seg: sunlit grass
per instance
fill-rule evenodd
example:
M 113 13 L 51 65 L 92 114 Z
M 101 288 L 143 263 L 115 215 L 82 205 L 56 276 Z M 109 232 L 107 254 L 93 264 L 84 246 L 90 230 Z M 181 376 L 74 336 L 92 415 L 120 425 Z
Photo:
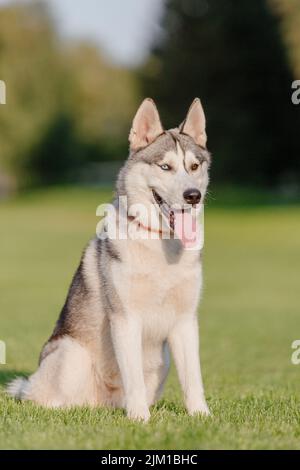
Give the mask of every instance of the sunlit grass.
M 300 366 L 291 365 L 292 341 L 300 338 L 299 284 L 300 264 L 300 212 L 298 206 L 233 207 L 221 207 L 209 201 L 205 214 L 204 292 L 200 314 L 202 363 L 208 401 L 214 416 L 207 419 L 189 418 L 185 412 L 176 376 L 172 369 L 163 398 L 152 410 L 152 417 L 148 425 L 134 424 L 128 421 L 122 410 L 95 409 L 45 410 L 28 403 L 19 403 L 7 397 L 2 387 L 0 394 L 0 447 L 5 448 L 237 448 L 300 448 Z M 40 348 L 50 333 L 65 297 L 68 285 L 85 243 L 95 232 L 97 222 L 96 211 L 97 205 L 110 199 L 112 193 L 84 189 L 64 188 L 34 193 L 0 205 L 1 234 L 0 242 L 0 339 L 7 343 L 7 364 L 0 366 L 1 386 L 17 373 L 28 374 L 36 368 Z

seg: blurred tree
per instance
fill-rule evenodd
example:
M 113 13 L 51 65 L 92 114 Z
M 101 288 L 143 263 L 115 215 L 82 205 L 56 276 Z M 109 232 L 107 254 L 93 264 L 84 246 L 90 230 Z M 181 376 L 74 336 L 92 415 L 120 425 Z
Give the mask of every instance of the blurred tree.
M 95 47 L 84 44 L 66 45 L 60 41 L 50 13 L 43 2 L 34 1 L 22 4 L 16 3 L 9 6 L 0 6 L 0 79 L 5 81 L 7 86 L 7 104 L 0 108 L 0 181 L 8 181 L 2 176 L 8 174 L 18 187 L 31 184 L 63 182 L 78 174 L 80 167 L 89 162 L 115 158 L 125 158 L 123 152 L 127 153 L 127 143 L 128 125 L 136 105 L 136 83 L 132 72 L 108 65 Z
M 43 3 L 35 3 L 24 6 L 16 5 L 0 9 L 0 65 L 1 77 L 7 84 L 7 104 L 1 108 L 0 121 L 0 139 L 1 143 L 0 164 L 19 181 L 28 182 L 30 176 L 27 171 L 32 146 L 36 144 L 44 130 L 54 118 L 61 104 L 63 93 L 63 72 L 61 56 L 57 52 L 55 35 L 49 15 Z
M 81 162 L 82 155 L 80 142 L 76 143 L 76 135 L 74 131 L 74 126 L 68 115 L 60 114 L 62 115 L 56 115 L 52 123 L 49 123 L 39 142 L 30 150 L 30 159 L 27 167 L 31 180 L 32 184 L 51 184 L 59 182 L 66 182 L 70 177 L 72 168 L 77 169 Z
M 72 78 L 68 107 L 69 112 L 73 117 L 76 131 L 80 139 L 84 141 L 89 149 L 93 160 L 99 160 L 101 156 L 96 149 L 100 149 L 111 158 L 124 158 L 127 153 L 128 143 L 127 137 L 129 130 L 130 121 L 137 105 L 137 84 L 133 72 L 116 66 L 109 65 L 100 54 L 98 48 L 91 45 L 82 43 L 65 51 L 67 65 L 69 73 Z
M 213 176 L 223 181 L 231 181 L 270 184 L 282 182 L 299 176 L 299 159 L 300 141 L 298 137 L 300 110 L 291 103 L 291 85 L 293 78 L 280 33 L 279 19 L 271 8 L 268 0 L 259 0 L 252 2 L 245 0 L 167 0 L 162 24 L 164 33 L 161 39 L 153 46 L 153 53 L 147 64 L 140 73 L 142 92 L 157 100 L 165 125 L 174 126 L 181 122 L 184 117 L 183 113 L 188 107 L 195 95 L 201 98 L 207 115 L 209 146 L 214 155 Z
M 299 0 L 270 0 L 270 4 L 276 14 L 280 16 L 282 20 L 281 23 L 281 28 L 282 34 L 286 44 L 288 53 L 294 73 L 295 77 L 299 79 L 300 75 L 300 4 Z

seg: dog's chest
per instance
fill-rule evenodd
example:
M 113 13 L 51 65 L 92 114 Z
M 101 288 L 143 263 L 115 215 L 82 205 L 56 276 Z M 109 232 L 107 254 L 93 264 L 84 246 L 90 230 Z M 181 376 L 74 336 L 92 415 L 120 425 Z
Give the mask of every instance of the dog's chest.
M 162 253 L 136 246 L 134 249 L 128 251 L 124 261 L 113 267 L 113 280 L 125 310 L 139 316 L 142 320 L 145 331 L 154 336 L 164 338 L 178 317 L 184 314 L 194 312 L 197 306 L 201 284 L 201 267 L 199 261 L 199 254 L 185 253 L 175 262 L 170 262 Z

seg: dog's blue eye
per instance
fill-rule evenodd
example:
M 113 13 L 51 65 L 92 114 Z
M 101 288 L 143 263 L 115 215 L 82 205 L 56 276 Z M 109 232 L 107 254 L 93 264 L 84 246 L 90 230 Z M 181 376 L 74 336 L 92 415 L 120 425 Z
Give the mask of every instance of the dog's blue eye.
M 161 169 L 166 171 L 171 169 L 171 168 L 168 164 L 164 164 L 160 166 Z

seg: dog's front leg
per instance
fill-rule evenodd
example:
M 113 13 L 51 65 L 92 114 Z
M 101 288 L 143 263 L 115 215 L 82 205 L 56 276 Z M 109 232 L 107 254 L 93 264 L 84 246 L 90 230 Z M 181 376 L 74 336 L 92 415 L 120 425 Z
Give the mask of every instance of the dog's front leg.
M 188 316 L 186 315 L 177 322 L 171 331 L 168 340 L 173 355 L 179 378 L 184 394 L 186 406 L 189 414 L 194 414 L 199 413 L 205 415 L 210 414 L 205 398 L 200 366 L 199 349 L 199 336 L 197 319 L 195 315 Z
M 116 316 L 111 322 L 112 337 L 116 356 L 120 371 L 125 394 L 125 398 L 127 414 L 128 418 L 139 420 L 146 421 L 150 418 L 150 414 L 147 402 L 143 370 L 142 347 L 142 331 L 141 324 L 137 316 L 131 315 Z

